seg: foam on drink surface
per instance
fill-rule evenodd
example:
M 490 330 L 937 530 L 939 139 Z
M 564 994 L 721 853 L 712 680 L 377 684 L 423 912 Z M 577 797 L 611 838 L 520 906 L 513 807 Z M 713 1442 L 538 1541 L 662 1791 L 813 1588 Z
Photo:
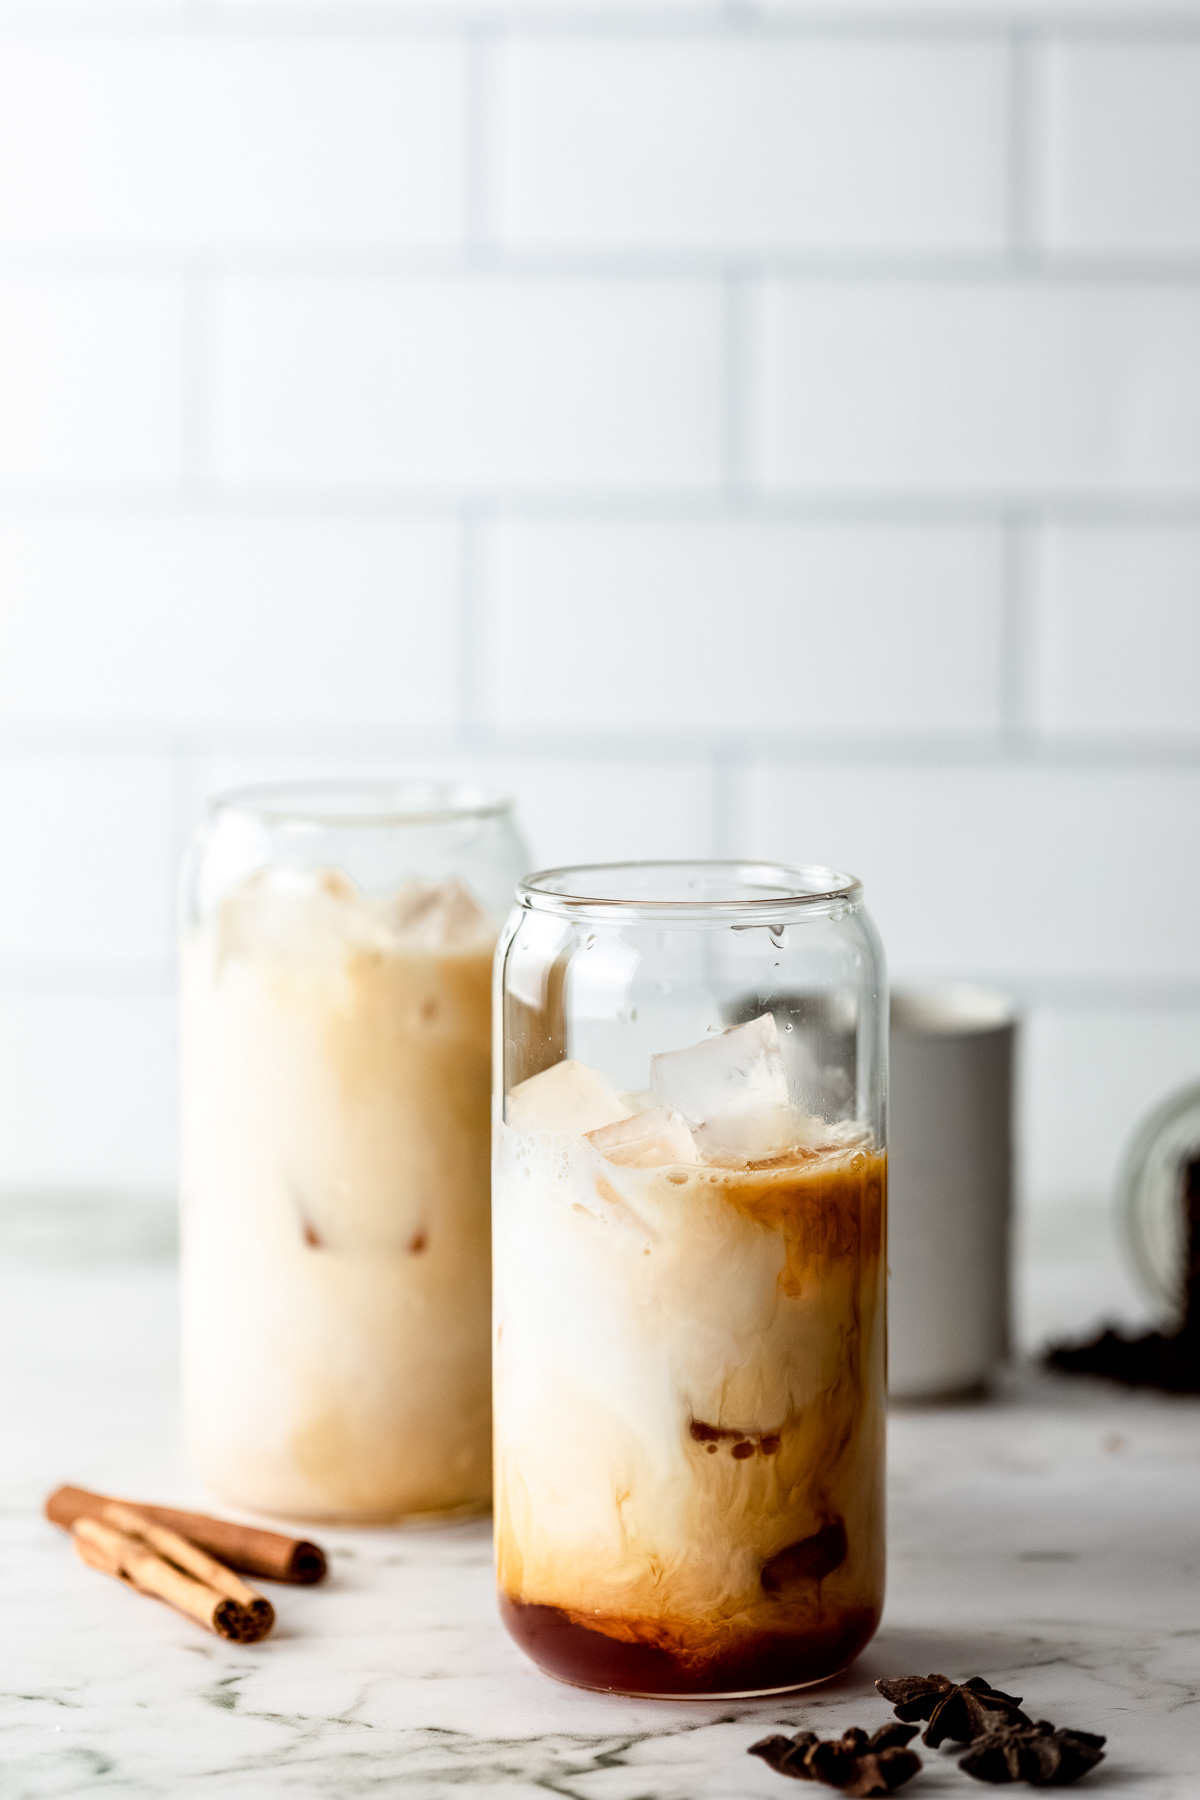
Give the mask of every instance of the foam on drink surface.
M 513 1091 L 515 1123 L 502 1127 L 494 1181 L 498 1582 L 510 1627 L 536 1658 L 567 1678 L 655 1692 L 766 1686 L 813 1678 L 850 1659 L 874 1627 L 882 1581 L 883 1281 L 883 1160 L 858 1127 L 826 1125 L 790 1106 L 771 1018 L 653 1060 L 651 1100 L 583 1134 L 566 1129 L 549 1096 L 548 1071 Z M 571 1089 L 621 1099 L 591 1070 L 572 1078 Z

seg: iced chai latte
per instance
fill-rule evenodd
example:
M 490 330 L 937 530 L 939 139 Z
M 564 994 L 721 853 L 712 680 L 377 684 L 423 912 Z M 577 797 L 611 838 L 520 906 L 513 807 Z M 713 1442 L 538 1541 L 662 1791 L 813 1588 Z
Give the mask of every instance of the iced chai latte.
M 625 1095 L 580 1061 L 561 1061 L 511 1088 L 499 1132 L 494 1199 L 495 1277 L 496 1544 L 501 1610 L 513 1638 L 547 1671 L 579 1685 L 658 1695 L 755 1692 L 815 1682 L 846 1666 L 872 1635 L 881 1612 L 884 1550 L 884 1160 L 866 1128 L 849 1120 L 832 1125 L 792 1104 L 776 1019 L 767 1014 L 685 1049 L 651 1057 L 648 1092 Z
M 409 881 L 382 898 L 367 895 L 337 869 L 267 869 L 234 886 L 184 940 L 184 1400 L 188 1445 L 202 1474 L 218 1492 L 245 1506 L 293 1516 L 368 1521 L 486 1507 L 490 1492 L 489 1293 L 490 988 L 495 926 L 461 881 Z

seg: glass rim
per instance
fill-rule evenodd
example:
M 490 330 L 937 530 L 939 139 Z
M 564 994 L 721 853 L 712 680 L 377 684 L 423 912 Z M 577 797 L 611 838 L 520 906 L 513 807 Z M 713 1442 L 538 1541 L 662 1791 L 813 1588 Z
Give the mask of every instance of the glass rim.
M 517 906 L 567 916 L 594 914 L 609 917 L 636 917 L 649 920 L 675 917 L 696 922 L 706 918 L 722 922 L 738 919 L 754 922 L 799 910 L 816 913 L 860 906 L 864 892 L 859 878 L 820 864 L 790 864 L 756 859 L 667 859 L 571 865 L 534 872 L 516 885 Z M 587 893 L 587 876 L 613 878 L 627 872 L 633 878 L 657 873 L 682 883 L 685 871 L 728 876 L 729 886 L 738 883 L 751 891 L 723 898 L 690 898 L 677 894 L 656 898 L 635 894 Z M 770 886 L 771 892 L 755 893 L 754 888 Z
M 479 783 L 434 777 L 334 778 L 247 783 L 210 796 L 205 809 L 209 818 L 228 813 L 246 813 L 269 825 L 305 828 L 355 828 L 440 824 L 502 816 L 513 809 L 512 796 Z

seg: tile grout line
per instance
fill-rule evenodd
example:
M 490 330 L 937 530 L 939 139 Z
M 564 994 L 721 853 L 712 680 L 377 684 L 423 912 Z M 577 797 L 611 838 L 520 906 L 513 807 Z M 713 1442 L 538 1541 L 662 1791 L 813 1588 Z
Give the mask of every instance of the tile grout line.
M 515 2 L 495 9 L 482 0 L 419 0 L 389 8 L 369 3 L 346 6 L 302 0 L 265 10 L 239 7 L 222 0 L 177 0 L 172 11 L 144 3 L 80 6 L 60 11 L 49 25 L 36 5 L 0 2 L 0 40 L 70 34 L 97 40 L 178 39 L 202 34 L 214 39 L 309 37 L 344 43 L 399 43 L 511 31 L 533 41 L 618 41 L 634 45 L 696 42 L 723 43 L 746 37 L 762 44 L 828 42 L 880 45 L 992 42 L 1009 34 L 1051 32 L 1069 42 L 1196 43 L 1200 38 L 1200 19 L 1165 0 L 1150 0 L 1145 8 L 1096 4 L 1085 10 L 1051 4 L 1038 14 L 1029 0 L 999 0 L 970 18 L 943 0 L 890 10 L 882 2 L 849 10 L 831 4 L 791 12 L 753 0 L 700 0 L 604 6 L 595 0 L 567 0 L 558 8 Z
M 180 882 L 184 857 L 191 834 L 193 821 L 190 816 L 194 799 L 192 759 L 184 743 L 174 741 L 170 747 L 168 850 L 170 863 L 169 901 L 170 905 L 169 938 L 171 949 L 172 982 L 176 981 L 176 964 L 180 915 Z
M 1039 552 L 1041 525 L 1031 514 L 1015 512 L 1002 526 L 1001 555 L 1000 688 L 1002 740 L 1008 750 L 1027 750 L 1039 746 L 1040 634 Z
M 714 748 L 709 760 L 709 839 L 708 854 L 717 859 L 726 859 L 737 853 L 731 848 L 733 835 L 730 828 L 732 812 L 732 772 L 730 755 L 727 749 L 719 746 Z
M 457 709 L 456 736 L 463 750 L 469 752 L 478 747 L 487 696 L 488 636 L 482 589 L 485 520 L 477 509 L 463 511 L 458 524 L 459 552 L 457 639 Z
M 712 853 L 716 858 L 733 859 L 747 858 L 751 852 L 748 826 L 744 823 L 745 801 L 751 760 L 745 749 L 734 744 L 724 744 L 716 746 L 712 758 L 711 772 L 712 788 Z
M 496 70 L 497 44 L 495 30 L 475 25 L 465 33 L 466 76 L 463 125 L 465 146 L 463 212 L 467 263 L 477 265 L 495 251 L 495 214 L 497 197 L 492 184 L 498 153 Z
M 370 282 L 426 278 L 471 280 L 491 276 L 543 282 L 590 280 L 599 284 L 718 281 L 729 272 L 731 253 L 746 279 L 780 279 L 809 284 L 976 284 L 989 281 L 1002 288 L 1013 278 L 1015 235 L 1028 239 L 1027 264 L 1020 272 L 1047 288 L 1088 284 L 1103 288 L 1169 285 L 1190 288 L 1200 285 L 1200 251 L 1050 247 L 1039 244 L 1042 177 L 1034 172 L 1012 179 L 1006 209 L 1010 219 L 1009 245 L 996 249 L 897 248 L 868 243 L 846 249 L 811 243 L 764 242 L 735 248 L 716 239 L 693 248 L 655 249 L 632 244 L 507 243 L 496 232 L 494 182 L 487 152 L 467 147 L 460 203 L 470 222 L 470 243 L 333 244 L 316 240 L 259 249 L 217 244 L 180 247 L 96 246 L 67 241 L 39 248 L 0 242 L 0 272 L 6 279 L 69 280 L 90 276 L 136 279 L 150 277 L 263 278 L 301 282 L 333 276 Z M 1041 128 L 1032 126 L 1025 139 L 1041 140 Z M 494 45 L 483 54 L 485 62 L 495 55 Z M 1032 197 L 1017 199 L 1027 185 Z
M 723 275 L 721 301 L 721 466 L 723 491 L 731 500 L 747 493 L 751 489 L 759 394 L 759 357 L 757 353 L 757 312 L 755 298 L 744 272 L 732 267 Z
M 1027 707 L 1021 700 L 1037 673 L 1032 640 L 1002 624 L 1001 667 L 1012 669 L 1002 685 L 1013 730 L 1009 741 L 990 728 L 924 733 L 901 728 L 872 733 L 863 727 L 756 730 L 751 724 L 717 734 L 701 725 L 665 730 L 651 723 L 564 731 L 558 727 L 496 725 L 486 718 L 492 645 L 484 579 L 478 572 L 489 523 L 484 517 L 463 521 L 471 544 L 458 583 L 460 654 L 456 659 L 456 720 L 422 726 L 356 726 L 349 723 L 256 727 L 245 722 L 184 728 L 0 724 L 0 756 L 142 756 L 168 761 L 176 754 L 189 764 L 210 754 L 255 756 L 273 751 L 306 757 L 412 755 L 428 749 L 450 756 L 466 746 L 479 755 L 565 762 L 596 760 L 621 762 L 727 759 L 736 770 L 761 757 L 864 770 L 896 769 L 929 770 L 1014 767 L 1094 773 L 1192 771 L 1200 767 L 1200 735 L 1046 734 L 1036 731 L 1036 694 Z
M 1010 254 L 1016 270 L 1045 273 L 1044 214 L 1045 165 L 1044 40 L 1026 25 L 1020 25 L 1008 35 L 1009 66 L 1007 231 Z
M 191 502 L 207 499 L 212 492 L 211 459 L 211 408 L 213 373 L 211 334 L 211 284 L 209 276 L 201 269 L 190 267 L 184 277 L 182 365 L 182 426 L 181 471 L 185 499 Z
M 1010 990 L 1025 1004 L 1047 1009 L 1074 1012 L 1113 1011 L 1200 1014 L 1200 977 L 1190 971 L 1174 976 L 1144 976 L 1102 973 L 1065 977 L 963 964 L 952 971 L 929 976 L 914 972 L 910 979 L 961 979 Z M 143 964 L 64 963 L 0 961 L 0 995 L 39 997 L 175 997 L 174 957 L 167 961 Z M 748 846 L 735 840 L 731 846 L 715 846 L 712 855 L 745 856 Z
M 466 509 L 497 510 L 532 523 L 638 521 L 685 523 L 701 521 L 870 524 L 897 523 L 934 528 L 958 524 L 1001 526 L 1017 512 L 1091 528 L 1126 525 L 1151 529 L 1200 524 L 1200 493 L 1048 489 L 1028 494 L 995 490 L 966 491 L 931 486 L 927 490 L 747 488 L 733 493 L 719 485 L 656 487 L 516 487 L 462 482 L 424 489 L 405 485 L 252 484 L 218 487 L 206 477 L 196 494 L 183 498 L 176 484 L 106 486 L 60 481 L 0 483 L 0 518 L 54 518 L 80 516 L 127 519 L 145 516 L 169 518 L 201 509 L 215 519 L 294 515 L 356 521 L 403 519 L 458 519 Z M 193 459 L 199 461 L 201 432 L 197 433 Z
M 201 29 L 234 37 L 312 35 L 349 41 L 426 37 L 501 24 L 535 38 L 627 38 L 635 42 L 719 39 L 751 31 L 763 41 L 826 39 L 897 42 L 987 40 L 1030 19 L 1031 0 L 999 0 L 970 18 L 944 0 L 913 0 L 902 10 L 869 3 L 850 9 L 831 3 L 791 13 L 763 5 L 760 0 L 694 0 L 686 6 L 671 1 L 604 6 L 595 0 L 574 0 L 552 9 L 518 0 L 498 11 L 477 0 L 422 0 L 389 9 L 365 2 L 350 6 L 299 0 L 263 11 L 232 6 L 219 0 L 179 0 L 176 10 L 115 0 L 109 5 L 78 6 L 58 13 L 51 29 L 73 29 L 91 36 L 167 36 Z M 1083 10 L 1050 1 L 1036 23 L 1071 39 L 1109 38 L 1196 41 L 1200 22 L 1166 0 L 1151 0 L 1145 7 L 1096 4 Z M 47 29 L 37 4 L 0 4 L 0 36 L 44 35 Z

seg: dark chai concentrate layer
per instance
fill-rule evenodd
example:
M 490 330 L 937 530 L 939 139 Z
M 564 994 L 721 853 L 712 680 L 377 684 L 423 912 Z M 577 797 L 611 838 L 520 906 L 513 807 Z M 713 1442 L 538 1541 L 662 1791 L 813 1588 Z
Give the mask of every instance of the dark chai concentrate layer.
M 819 1682 L 847 1667 L 869 1642 L 879 1623 L 880 1607 L 845 1612 L 828 1625 L 801 1634 L 763 1634 L 699 1669 L 652 1641 L 661 1628 L 659 1620 L 619 1621 L 623 1629 L 641 1627 L 645 1638 L 628 1642 L 576 1623 L 560 1609 L 514 1601 L 502 1594 L 499 1599 L 501 1618 L 517 1644 L 544 1671 L 568 1683 L 590 1689 L 651 1696 L 757 1693 L 789 1689 Z

